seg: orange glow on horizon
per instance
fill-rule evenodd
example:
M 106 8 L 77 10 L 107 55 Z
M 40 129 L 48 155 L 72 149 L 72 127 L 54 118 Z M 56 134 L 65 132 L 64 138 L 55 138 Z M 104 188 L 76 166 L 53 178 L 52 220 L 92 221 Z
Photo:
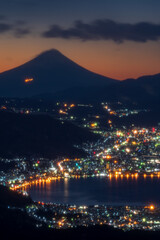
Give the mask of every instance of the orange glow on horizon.
M 27 40 L 22 38 L 17 40 L 13 38 L 7 39 L 5 38 L 1 40 L 1 43 L 4 47 L 1 52 L 0 65 L 0 72 L 3 72 L 19 66 L 29 61 L 42 52 L 53 48 L 57 49 L 63 54 L 81 66 L 89 70 L 94 72 L 114 79 L 123 80 L 129 78 L 137 78 L 144 75 L 150 75 L 155 74 L 159 72 L 159 63 L 160 59 L 159 50 L 159 42 L 153 44 L 153 42 L 148 42 L 144 44 L 137 43 L 133 42 L 126 42 L 118 45 L 113 42 L 109 41 L 108 42 L 104 41 L 78 42 L 73 40 L 68 41 L 60 39 L 56 39 L 49 41 L 48 39 L 34 38 L 30 36 Z

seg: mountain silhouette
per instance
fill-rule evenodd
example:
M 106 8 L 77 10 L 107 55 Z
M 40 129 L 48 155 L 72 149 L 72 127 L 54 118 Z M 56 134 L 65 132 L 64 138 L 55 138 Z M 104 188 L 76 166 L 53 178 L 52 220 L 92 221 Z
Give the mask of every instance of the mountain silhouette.
M 145 76 L 135 79 L 128 79 L 123 81 L 119 81 L 96 74 L 80 66 L 65 56 L 57 50 L 52 49 L 42 53 L 28 62 L 20 66 L 0 74 L 0 97 L 32 97 L 56 100 L 73 101 L 83 101 L 87 102 L 100 101 L 119 101 L 135 103 L 144 105 L 147 104 L 156 105 L 160 103 L 160 74 Z
M 0 97 L 30 97 L 35 95 L 51 93 L 68 89 L 72 87 L 77 87 L 100 86 L 106 86 L 112 83 L 116 82 L 116 80 L 99 75 L 85 69 L 72 61 L 59 52 L 58 50 L 53 49 L 44 52 L 30 61 L 20 66 L 0 74 Z

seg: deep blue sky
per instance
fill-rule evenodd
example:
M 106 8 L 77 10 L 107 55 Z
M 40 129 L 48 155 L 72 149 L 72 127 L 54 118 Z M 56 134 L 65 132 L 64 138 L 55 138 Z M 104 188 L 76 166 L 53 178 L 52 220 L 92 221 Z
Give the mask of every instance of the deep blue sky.
M 0 5 L 0 13 L 10 19 L 24 19 L 29 22 L 40 23 L 50 23 L 54 21 L 58 23 L 62 23 L 64 26 L 68 23 L 72 23 L 72 21 L 79 19 L 86 21 L 93 20 L 99 18 L 107 18 L 120 21 L 130 22 L 147 21 L 151 22 L 160 23 L 160 17 L 159 13 L 160 7 L 160 1 L 158 0 L 101 0 L 80 0 L 82 1 L 74 0 L 1 0 Z

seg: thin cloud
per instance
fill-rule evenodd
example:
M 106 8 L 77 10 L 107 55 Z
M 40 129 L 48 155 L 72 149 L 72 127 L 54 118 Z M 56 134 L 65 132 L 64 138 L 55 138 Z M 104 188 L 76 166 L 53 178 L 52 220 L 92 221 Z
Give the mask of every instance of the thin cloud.
M 0 23 L 0 34 L 7 32 L 11 30 L 12 30 L 13 26 L 9 24 L 5 23 Z
M 142 22 L 134 24 L 126 23 L 121 23 L 106 19 L 101 19 L 103 20 L 96 20 L 90 23 L 84 23 L 81 21 L 75 21 L 73 27 L 66 28 L 66 29 L 58 25 L 51 25 L 48 30 L 42 33 L 42 36 L 46 38 L 60 38 L 69 39 L 74 38 L 79 39 L 84 41 L 93 40 L 97 41 L 98 40 L 111 40 L 116 42 L 121 43 L 128 40 L 128 41 L 141 42 L 146 42 L 150 40 L 154 41 L 158 41 L 160 38 L 160 24 L 156 24 L 147 22 Z
M 15 29 L 14 33 L 15 37 L 20 38 L 30 34 L 31 33 L 30 29 L 24 28 L 25 29 L 21 28 L 16 28 L 18 29 Z
M 3 34 L 9 33 L 8 32 L 13 36 L 19 38 L 23 37 L 27 35 L 31 34 L 31 29 L 26 26 L 25 27 L 26 23 L 21 21 L 22 22 L 18 21 L 17 22 L 12 24 L 3 22 L 0 22 L 0 32 L 1 36 Z

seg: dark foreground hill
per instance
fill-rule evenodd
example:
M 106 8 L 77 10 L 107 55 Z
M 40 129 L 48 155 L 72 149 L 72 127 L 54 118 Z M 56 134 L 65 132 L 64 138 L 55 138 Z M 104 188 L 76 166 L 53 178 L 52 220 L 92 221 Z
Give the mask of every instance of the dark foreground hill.
M 30 219 L 25 218 L 26 217 L 22 212 L 20 216 L 20 212 L 16 217 L 16 211 L 9 211 L 10 215 L 11 213 L 7 226 L 2 223 L 0 227 L 1 235 L 1 240 L 11 239 L 13 238 L 19 240 L 29 240 L 27 239 L 33 240 L 37 239 L 42 240 L 46 239 L 46 238 L 50 240 L 52 239 L 67 240 L 65 239 L 74 240 L 95 240 L 99 239 L 104 240 L 115 240 L 119 239 L 128 240 L 141 240 L 143 239 L 148 240 L 155 239 L 159 239 L 160 235 L 160 232 L 158 232 L 134 231 L 124 232 L 122 230 L 114 229 L 113 227 L 107 226 L 98 226 L 90 227 L 84 228 L 86 227 L 80 227 L 76 229 L 56 230 L 51 230 L 46 228 L 44 229 L 38 229 L 34 227 L 30 223 Z M 17 223 L 19 218 L 21 220 L 21 224 L 19 226 Z M 25 220 L 23 223 L 24 218 Z M 3 212 L 5 212 L 4 209 Z
M 91 141 L 95 141 L 98 137 L 93 134 L 85 129 L 80 128 L 68 122 L 63 122 L 54 119 L 50 116 L 46 115 L 31 115 L 17 114 L 8 112 L 4 112 L 0 111 L 0 156 L 6 156 L 10 157 L 19 156 L 41 156 L 45 157 L 68 156 L 80 156 L 84 153 L 73 146 L 76 144 L 80 144 L 83 142 Z
M 33 202 L 30 197 L 26 196 L 24 196 L 21 194 L 17 192 L 9 190 L 7 187 L 0 185 L 0 206 L 5 206 L 9 207 L 7 206 L 14 207 L 23 207 L 27 205 L 32 204 Z

